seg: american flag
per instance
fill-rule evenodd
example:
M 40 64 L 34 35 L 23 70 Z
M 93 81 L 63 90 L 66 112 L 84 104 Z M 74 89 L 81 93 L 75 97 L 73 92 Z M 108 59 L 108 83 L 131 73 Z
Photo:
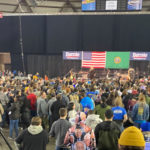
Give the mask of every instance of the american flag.
M 92 68 L 90 67 L 97 68 L 105 68 L 106 58 L 106 52 L 83 52 L 82 59 L 82 67 L 85 68 Z

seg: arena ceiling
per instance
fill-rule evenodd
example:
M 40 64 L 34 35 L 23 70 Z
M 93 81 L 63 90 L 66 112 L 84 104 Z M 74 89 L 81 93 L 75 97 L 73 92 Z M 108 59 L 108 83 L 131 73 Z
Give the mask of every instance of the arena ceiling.
M 53 13 L 70 12 L 81 12 L 81 0 L 0 0 L 0 12 L 5 13 Z M 143 0 L 143 7 L 142 11 L 150 11 L 150 0 Z
M 0 12 L 5 13 L 44 13 L 61 12 L 80 12 L 81 10 L 81 1 L 79 0 L 0 0 Z

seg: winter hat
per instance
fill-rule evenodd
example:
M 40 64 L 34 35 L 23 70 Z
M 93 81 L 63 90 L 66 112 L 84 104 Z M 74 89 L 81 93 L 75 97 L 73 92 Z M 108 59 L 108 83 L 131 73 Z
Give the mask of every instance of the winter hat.
M 118 143 L 123 146 L 131 146 L 144 147 L 145 145 L 144 137 L 141 131 L 137 128 L 133 126 L 131 127 L 130 127 L 124 130 L 121 135 L 119 140 Z

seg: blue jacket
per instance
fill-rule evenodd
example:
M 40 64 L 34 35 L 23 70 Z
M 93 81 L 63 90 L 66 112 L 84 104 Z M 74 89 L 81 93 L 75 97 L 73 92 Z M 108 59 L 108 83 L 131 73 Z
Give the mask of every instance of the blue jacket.
M 94 104 L 93 100 L 89 97 L 85 97 L 81 100 L 80 104 L 81 103 L 83 111 L 84 111 L 84 108 L 87 108 L 91 110 L 94 110 Z
M 145 120 L 146 122 L 149 118 L 149 108 L 148 103 L 147 105 L 146 103 L 144 107 L 140 107 L 140 104 L 138 103 L 134 105 L 132 112 L 132 118 L 135 122 L 136 121 L 142 120 L 140 121 Z

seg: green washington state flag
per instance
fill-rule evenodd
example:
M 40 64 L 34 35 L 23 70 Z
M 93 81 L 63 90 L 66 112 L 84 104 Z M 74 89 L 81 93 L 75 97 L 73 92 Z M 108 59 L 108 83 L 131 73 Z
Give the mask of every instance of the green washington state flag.
M 127 69 L 129 68 L 129 64 L 130 52 L 107 52 L 106 55 L 106 68 L 110 68 L 114 69 L 112 68 L 117 69 Z

